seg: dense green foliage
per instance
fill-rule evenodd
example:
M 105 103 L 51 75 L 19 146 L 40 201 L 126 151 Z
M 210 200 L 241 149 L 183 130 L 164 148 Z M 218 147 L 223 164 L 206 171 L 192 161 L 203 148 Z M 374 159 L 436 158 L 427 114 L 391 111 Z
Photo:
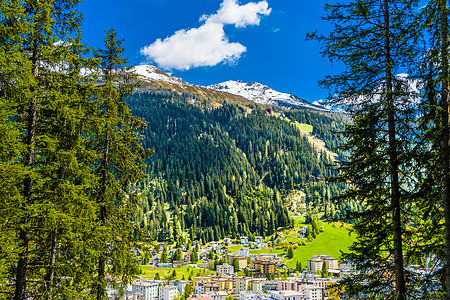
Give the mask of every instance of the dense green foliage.
M 150 178 L 141 188 L 147 199 L 140 205 L 141 209 L 137 221 L 142 230 L 152 239 L 178 241 L 182 238 L 182 231 L 188 228 L 190 240 L 200 239 L 204 241 L 216 240 L 229 235 L 271 235 L 280 227 L 287 227 L 290 223 L 283 196 L 293 190 L 303 190 L 306 194 L 306 204 L 319 207 L 342 189 L 342 185 L 324 183 L 324 178 L 333 175 L 327 157 L 319 154 L 294 125 L 282 119 L 267 115 L 261 108 L 252 109 L 232 104 L 224 104 L 221 108 L 202 109 L 189 103 L 189 97 L 165 90 L 134 94 L 128 101 L 133 113 L 147 121 L 149 125 L 144 137 L 144 146 L 154 148 L 155 152 L 148 162 Z M 309 113 L 309 119 L 320 118 L 316 125 L 320 133 L 321 123 L 325 123 L 329 126 L 343 126 L 337 120 L 325 117 L 318 113 Z
M 322 54 L 346 67 L 338 75 L 328 75 L 322 83 L 333 96 L 332 101 L 346 108 L 353 120 L 352 124 L 346 125 L 344 132 L 345 141 L 342 148 L 349 155 L 340 164 L 338 182 L 350 183 L 348 188 L 336 201 L 356 200 L 364 205 L 364 210 L 348 214 L 346 219 L 354 222 L 353 230 L 357 239 L 343 256 L 359 271 L 340 281 L 340 285 L 350 296 L 357 297 L 364 295 L 376 299 L 443 299 L 445 291 L 450 300 L 450 192 L 450 165 L 448 91 L 449 82 L 448 47 L 448 16 L 447 1 L 426 1 L 426 5 L 418 9 L 422 1 L 358 0 L 325 5 L 326 19 L 334 28 L 326 35 L 310 34 L 322 43 Z M 427 273 L 412 272 L 411 264 L 424 264 L 429 257 Z M 444 218 L 446 226 L 447 259 L 443 252 Z M 406 72 L 418 79 L 418 83 L 408 79 L 408 75 L 395 75 Z M 442 276 L 446 268 L 448 291 Z M 446 267 L 434 268 L 436 263 Z
M 139 157 L 142 149 L 138 135 L 142 122 L 131 117 L 123 99 L 132 89 L 119 89 L 119 93 L 111 92 L 120 80 L 112 80 L 99 72 L 86 72 L 104 67 L 108 60 L 100 54 L 96 59 L 86 59 L 92 56 L 81 42 L 81 17 L 76 8 L 79 0 L 43 1 L 11 1 L 0 1 L 0 132 L 2 136 L 0 143 L 0 223 L 3 234 L 0 240 L 0 294 L 2 299 L 105 299 L 106 274 L 113 274 L 110 283 L 126 284 L 133 272 L 137 271 L 130 249 L 131 238 L 129 216 L 133 206 L 124 206 L 124 199 L 131 199 L 133 195 L 129 190 L 130 185 L 143 175 Z M 111 144 L 119 154 L 107 164 L 103 158 L 114 154 L 112 150 L 109 155 L 102 146 L 106 131 L 117 133 L 112 135 L 116 139 Z M 110 58 L 120 59 L 120 50 L 109 57 L 112 68 L 119 67 Z M 108 207 L 106 219 L 99 217 L 104 206 Z M 107 258 L 103 273 L 97 271 Z M 111 166 L 116 163 L 121 171 Z M 113 114 L 112 110 L 124 113 Z

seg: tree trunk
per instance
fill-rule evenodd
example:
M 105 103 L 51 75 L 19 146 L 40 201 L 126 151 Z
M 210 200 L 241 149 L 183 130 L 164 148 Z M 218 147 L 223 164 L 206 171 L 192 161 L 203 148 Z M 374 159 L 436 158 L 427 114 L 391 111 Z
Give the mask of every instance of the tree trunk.
M 393 88 L 391 63 L 390 31 L 389 0 L 384 0 L 384 42 L 386 70 L 386 90 L 388 118 L 389 147 L 389 151 L 391 190 L 391 207 L 393 227 L 394 266 L 395 282 L 396 300 L 404 300 L 406 296 L 406 291 L 404 274 L 402 240 L 401 215 L 400 202 L 399 167 L 397 151 L 395 109 L 393 94 Z
M 441 23 L 441 35 L 442 39 L 441 52 L 441 67 L 442 85 L 441 98 L 442 120 L 442 150 L 441 154 L 443 174 L 443 199 L 444 209 L 445 227 L 446 267 L 447 300 L 450 300 L 450 173 L 450 155 L 449 136 L 450 132 L 449 127 L 449 84 L 449 65 L 448 61 L 449 57 L 448 52 L 448 28 L 447 5 L 447 0 L 439 0 L 439 7 Z
M 54 282 L 54 272 L 56 261 L 56 255 L 57 235 L 57 230 L 55 229 L 52 235 L 52 240 L 50 254 L 50 264 L 48 272 L 45 279 L 46 282 L 48 287 L 47 292 L 47 300 L 51 300 L 53 290 Z
M 24 250 L 19 254 L 19 258 L 16 270 L 15 294 L 14 299 L 17 300 L 21 300 L 25 298 L 25 294 L 27 278 L 27 271 L 29 248 L 30 233 L 29 230 L 30 217 L 27 211 L 24 222 L 24 228 L 20 229 L 19 237 L 21 246 Z M 25 164 L 28 167 L 32 168 L 35 157 L 35 147 L 34 149 L 36 130 L 37 102 L 35 99 L 28 111 L 27 130 L 28 133 L 27 138 L 27 145 L 28 149 Z M 33 193 L 33 182 L 32 178 L 28 176 L 24 181 L 24 188 L 23 195 L 26 200 L 25 207 L 25 211 L 27 210 L 27 206 L 32 203 Z

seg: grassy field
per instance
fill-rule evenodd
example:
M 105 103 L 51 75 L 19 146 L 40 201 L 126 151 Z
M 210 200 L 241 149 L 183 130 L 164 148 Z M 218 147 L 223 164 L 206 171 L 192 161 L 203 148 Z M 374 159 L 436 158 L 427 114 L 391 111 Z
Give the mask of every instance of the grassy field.
M 311 133 L 313 132 L 313 126 L 308 124 L 299 123 L 295 123 L 296 126 L 299 130 L 304 132 Z
M 285 248 L 276 248 L 274 249 L 268 249 L 250 250 L 249 253 L 252 254 L 259 254 L 257 255 L 264 253 L 274 254 L 278 254 L 282 255 L 286 253 L 287 251 L 287 249 Z
M 227 247 L 229 253 L 235 253 L 240 249 L 244 247 L 240 245 L 233 245 L 235 246 L 231 246 Z
M 200 276 L 205 276 L 209 274 L 215 274 L 215 271 L 206 270 L 202 269 L 194 268 L 190 266 L 179 268 L 157 268 L 145 265 L 141 265 L 142 274 L 140 275 L 147 279 L 154 279 L 156 274 L 159 273 L 161 280 L 167 280 L 169 276 L 173 273 L 174 269 L 176 272 L 176 279 L 183 279 L 183 275 L 186 280 L 190 277 L 189 276 L 193 277 Z
M 348 229 L 339 227 L 339 225 L 335 226 L 324 222 L 323 225 L 324 231 L 315 239 L 311 242 L 308 242 L 306 246 L 299 246 L 294 253 L 294 258 L 288 261 L 287 266 L 295 269 L 297 261 L 301 262 L 303 268 L 305 268 L 307 259 L 310 259 L 314 255 L 329 255 L 338 259 L 340 255 L 340 250 L 344 251 L 348 249 L 348 248 L 354 240 L 354 237 L 348 235 Z

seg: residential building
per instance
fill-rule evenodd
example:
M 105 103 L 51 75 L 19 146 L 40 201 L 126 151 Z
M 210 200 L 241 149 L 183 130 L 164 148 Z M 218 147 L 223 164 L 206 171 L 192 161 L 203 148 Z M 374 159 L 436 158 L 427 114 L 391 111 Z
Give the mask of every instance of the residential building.
M 248 237 L 246 236 L 241 236 L 240 239 L 240 244 L 243 245 L 248 244 Z
M 192 297 L 190 297 L 186 300 L 213 300 L 210 296 L 203 294 L 199 294 L 201 295 L 195 295 Z
M 271 298 L 275 300 L 303 300 L 304 298 L 304 294 L 300 293 L 302 292 L 292 291 L 272 291 L 271 294 Z
M 261 273 L 265 275 L 271 273 L 269 274 L 274 274 L 277 264 L 276 262 L 269 258 L 264 258 L 260 256 L 261 257 L 255 257 L 253 261 L 253 267 L 258 270 L 258 273 Z
M 234 285 L 234 277 L 227 276 L 229 277 L 225 277 L 219 278 L 216 282 L 219 286 L 219 290 L 224 291 L 233 291 Z
M 304 285 L 299 285 L 298 287 L 298 291 L 304 295 L 306 299 L 311 300 L 322 300 L 323 298 L 324 293 L 323 292 L 324 289 L 322 287 L 315 285 L 308 284 Z
M 231 254 L 226 254 L 226 258 L 229 264 L 232 265 L 234 264 L 234 260 L 238 260 L 239 269 L 243 269 L 247 267 L 248 263 L 248 257 Z
M 255 239 L 255 243 L 260 244 L 264 242 L 264 238 L 260 236 L 256 236 Z
M 214 300 L 225 300 L 228 294 L 227 292 L 223 291 L 214 291 L 210 292 L 206 292 L 207 295 Z
M 278 289 L 278 284 L 279 280 L 272 280 L 268 281 L 263 281 L 262 288 L 263 292 L 277 291 Z
M 230 245 L 232 243 L 232 239 L 230 238 L 225 238 L 224 237 L 223 242 L 225 245 Z
M 139 293 L 143 294 L 143 300 L 158 300 L 159 298 L 159 286 L 162 281 L 149 281 L 141 277 L 139 277 L 132 282 L 132 292 Z
M 234 267 L 226 263 L 225 264 L 217 266 L 217 275 L 225 274 L 232 275 L 234 274 Z
M 238 250 L 236 254 L 239 256 L 247 256 L 248 258 L 249 254 L 249 249 L 247 248 L 242 248 Z
M 283 281 L 279 281 L 278 284 L 278 291 L 283 291 L 287 290 L 298 291 L 298 289 L 297 287 L 299 283 L 299 281 L 290 280 L 287 280 Z M 301 285 L 301 282 L 300 283 Z
M 258 280 L 254 279 L 249 282 L 250 286 L 250 290 L 254 292 L 261 292 L 263 291 L 262 286 L 263 286 L 263 282 L 262 280 Z
M 219 286 L 215 281 L 212 281 L 205 283 L 203 289 L 204 289 L 204 293 L 212 292 L 216 292 L 219 291 Z
M 178 292 L 178 288 L 175 286 L 166 285 L 164 286 L 160 286 L 159 289 L 159 299 L 162 300 L 175 300 L 176 296 L 177 298 L 179 294 Z
M 178 291 L 180 295 L 184 295 L 186 286 L 191 282 L 187 280 L 172 280 L 168 282 L 170 285 L 175 286 L 178 288 Z
M 260 292 L 241 292 L 239 295 L 239 300 L 271 300 L 269 297 L 269 295 L 266 295 Z
M 249 277 L 245 277 L 239 276 L 234 278 L 234 290 L 236 294 L 238 294 L 242 291 L 248 291 L 249 283 L 251 280 L 251 278 Z
M 327 269 L 337 269 L 339 268 L 338 259 L 336 258 L 332 258 L 331 256 L 327 255 L 316 255 L 311 257 L 311 259 L 307 260 L 307 265 L 308 271 L 315 272 L 318 270 L 322 270 L 323 265 L 325 262 Z

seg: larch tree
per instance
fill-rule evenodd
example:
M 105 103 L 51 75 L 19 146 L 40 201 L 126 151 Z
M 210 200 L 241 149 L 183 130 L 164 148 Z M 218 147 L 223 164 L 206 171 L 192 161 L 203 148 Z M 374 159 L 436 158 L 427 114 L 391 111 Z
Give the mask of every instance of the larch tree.
M 411 196 L 410 183 L 414 182 L 412 171 L 415 167 L 412 160 L 413 154 L 415 132 L 414 123 L 416 107 L 411 99 L 417 96 L 405 78 L 397 75 L 406 71 L 418 52 L 415 48 L 418 37 L 415 25 L 415 11 L 416 1 L 358 0 L 345 3 L 329 4 L 324 7 L 328 14 L 323 18 L 332 24 L 333 30 L 327 35 L 310 34 L 309 38 L 316 39 L 322 43 L 322 54 L 345 68 L 340 74 L 327 76 L 320 84 L 330 89 L 334 103 L 347 109 L 353 120 L 353 124 L 346 126 L 343 134 L 346 139 L 343 149 L 349 153 L 345 160 L 339 164 L 339 175 L 335 180 L 347 185 L 348 189 L 339 197 L 337 201 L 355 201 L 363 205 L 365 209 L 360 212 L 356 211 L 347 213 L 347 219 L 354 222 L 353 231 L 356 235 L 356 240 L 350 248 L 350 252 L 344 254 L 343 258 L 354 264 L 358 272 L 340 282 L 347 293 L 353 296 L 364 295 L 376 298 L 405 299 L 413 294 L 406 283 L 404 255 L 408 250 L 409 232 L 407 228 Z
M 5 138 L 1 144 L 9 143 L 10 147 L 2 153 L 2 176 L 8 192 L 1 195 L 2 211 L 1 217 L 2 230 L 10 236 L 1 240 L 1 260 L 9 257 L 1 269 L 1 290 L 7 298 L 21 299 L 32 298 L 50 299 L 59 294 L 80 296 L 88 286 L 83 284 L 90 279 L 89 273 L 93 266 L 83 269 L 89 262 L 86 238 L 95 234 L 94 218 L 90 217 L 95 210 L 95 203 L 87 198 L 87 190 L 94 180 L 91 170 L 92 154 L 87 147 L 86 123 L 89 91 L 92 86 L 90 79 L 81 77 L 81 68 L 87 65 L 82 55 L 85 50 L 79 39 L 80 15 L 75 9 L 79 0 L 44 1 L 2 1 L 0 5 L 1 40 L 0 97 L 3 103 L 1 111 L 7 135 L 16 134 L 13 139 Z
M 133 183 L 143 179 L 145 167 L 144 161 L 150 151 L 145 151 L 142 147 L 139 132 L 145 128 L 145 124 L 142 120 L 131 115 L 125 100 L 133 91 L 137 84 L 136 77 L 126 65 L 128 61 L 121 57 L 124 50 L 121 46 L 122 41 L 116 39 L 116 32 L 112 29 L 106 32 L 105 43 L 105 49 L 97 51 L 96 56 L 100 61 L 101 69 L 99 76 L 95 104 L 99 121 L 94 129 L 95 137 L 95 150 L 100 153 L 95 170 L 99 180 L 94 193 L 94 197 L 99 205 L 98 217 L 101 225 L 107 235 L 107 239 L 103 241 L 103 252 L 98 261 L 97 281 L 93 289 L 97 300 L 105 299 L 106 277 L 111 275 L 111 283 L 122 290 L 138 271 L 137 261 L 131 254 L 130 249 L 133 241 L 131 217 L 136 209 L 136 194 L 130 189 Z

